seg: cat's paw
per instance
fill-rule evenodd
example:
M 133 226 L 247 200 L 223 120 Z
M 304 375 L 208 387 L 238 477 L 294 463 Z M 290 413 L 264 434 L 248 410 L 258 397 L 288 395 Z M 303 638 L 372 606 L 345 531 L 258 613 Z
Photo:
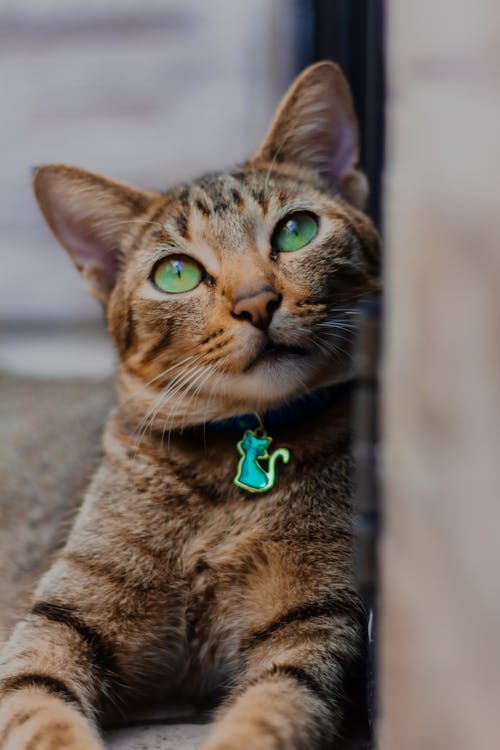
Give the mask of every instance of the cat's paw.
M 5 697 L 0 703 L 0 750 L 104 750 L 104 747 L 92 725 L 88 721 L 77 709 L 62 701 L 34 690 L 23 690 L 18 694 Z

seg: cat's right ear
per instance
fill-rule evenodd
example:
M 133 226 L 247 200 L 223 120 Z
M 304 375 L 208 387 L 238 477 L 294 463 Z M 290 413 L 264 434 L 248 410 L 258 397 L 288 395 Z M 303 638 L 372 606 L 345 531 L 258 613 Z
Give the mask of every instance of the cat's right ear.
M 340 68 L 330 60 L 312 64 L 293 83 L 280 104 L 263 143 L 252 159 L 271 163 L 288 163 L 317 172 L 331 190 L 359 209 L 364 207 L 368 191 L 367 179 L 358 168 L 359 153 L 357 121 L 349 86 Z
M 41 210 L 54 235 L 69 253 L 73 261 L 80 272 L 90 293 L 105 305 L 115 282 L 119 267 L 122 242 L 133 221 L 143 215 L 157 195 L 79 168 L 61 164 L 51 164 L 37 169 L 34 175 L 34 191 Z

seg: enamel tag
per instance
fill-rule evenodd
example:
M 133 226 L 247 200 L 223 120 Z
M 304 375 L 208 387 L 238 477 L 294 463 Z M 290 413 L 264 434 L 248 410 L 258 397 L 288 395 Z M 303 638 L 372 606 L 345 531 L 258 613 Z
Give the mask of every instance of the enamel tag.
M 278 449 L 269 454 L 268 449 L 273 439 L 265 434 L 260 435 L 251 430 L 247 430 L 240 441 L 236 445 L 240 457 L 233 483 L 240 488 L 252 493 L 262 493 L 268 491 L 274 487 L 276 480 L 276 462 L 280 457 L 285 465 L 290 461 L 290 451 L 284 448 Z M 267 469 L 261 465 L 260 461 L 268 461 Z

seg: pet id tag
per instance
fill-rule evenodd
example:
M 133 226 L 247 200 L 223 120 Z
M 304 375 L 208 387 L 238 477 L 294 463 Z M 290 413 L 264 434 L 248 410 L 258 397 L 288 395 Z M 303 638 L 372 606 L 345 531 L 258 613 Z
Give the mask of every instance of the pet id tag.
M 246 430 L 242 438 L 236 445 L 240 457 L 233 483 L 238 487 L 252 493 L 262 493 L 268 491 L 274 487 L 276 480 L 276 462 L 280 457 L 285 465 L 290 461 L 290 451 L 284 448 L 278 449 L 269 454 L 268 449 L 272 441 L 271 437 L 267 436 L 263 431 Z M 267 471 L 259 462 L 268 460 Z

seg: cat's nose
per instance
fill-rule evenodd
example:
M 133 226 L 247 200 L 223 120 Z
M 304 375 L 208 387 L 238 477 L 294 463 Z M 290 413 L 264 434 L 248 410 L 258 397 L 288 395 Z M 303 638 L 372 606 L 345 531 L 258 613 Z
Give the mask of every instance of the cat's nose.
M 257 328 L 264 330 L 268 328 L 271 322 L 274 312 L 279 308 L 283 295 L 268 287 L 252 293 L 243 295 L 235 299 L 231 313 L 232 316 L 238 319 L 247 321 Z

